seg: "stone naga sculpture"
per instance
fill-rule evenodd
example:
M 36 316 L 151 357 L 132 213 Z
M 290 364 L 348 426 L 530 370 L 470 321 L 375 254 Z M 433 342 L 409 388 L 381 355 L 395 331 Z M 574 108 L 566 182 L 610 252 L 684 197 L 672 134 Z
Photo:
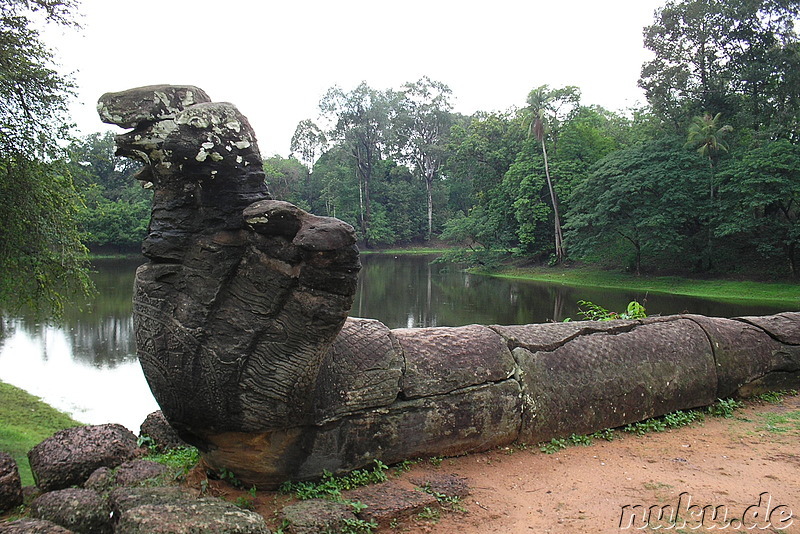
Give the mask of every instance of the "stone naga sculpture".
M 134 311 L 138 355 L 149 384 L 166 417 L 183 439 L 197 446 L 209 468 L 231 470 L 243 483 L 270 489 L 287 480 L 318 478 L 325 470 L 336 473 L 363 467 L 378 458 L 387 464 L 415 457 L 450 455 L 485 450 L 517 441 L 532 443 L 614 427 L 679 410 L 712 404 L 716 399 L 800 386 L 800 312 L 729 320 L 687 315 L 625 321 L 391 330 L 376 320 L 348 318 L 360 266 L 353 228 L 339 220 L 311 215 L 288 203 L 269 198 L 253 129 L 232 104 L 214 103 L 196 86 L 148 86 L 102 96 L 97 107 L 103 120 L 132 130 L 117 137 L 118 153 L 145 163 L 137 177 L 154 187 L 152 219 L 142 250 L 149 261 L 136 271 Z

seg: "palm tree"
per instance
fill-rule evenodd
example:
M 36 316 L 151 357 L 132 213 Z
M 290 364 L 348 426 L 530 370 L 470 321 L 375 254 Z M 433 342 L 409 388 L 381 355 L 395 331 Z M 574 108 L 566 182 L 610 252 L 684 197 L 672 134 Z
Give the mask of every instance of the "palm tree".
M 714 196 L 714 188 L 713 184 L 714 172 L 714 163 L 721 152 L 728 152 L 728 144 L 722 139 L 734 129 L 729 125 L 718 126 L 721 118 L 721 113 L 718 113 L 714 116 L 707 112 L 702 116 L 694 116 L 688 130 L 686 147 L 696 147 L 697 152 L 708 159 L 711 171 L 710 178 L 710 198 L 713 202 Z
M 734 129 L 729 125 L 719 126 L 721 112 L 713 116 L 707 112 L 702 116 L 695 116 L 689 126 L 687 138 L 686 147 L 696 147 L 697 152 L 708 159 L 710 168 L 709 181 L 709 188 L 711 209 L 708 219 L 708 228 L 707 263 L 709 270 L 713 265 L 713 234 L 712 223 L 714 204 L 714 163 L 721 152 L 728 152 L 728 144 L 722 139 Z
M 553 208 L 554 218 L 554 237 L 557 262 L 563 261 L 565 254 L 563 243 L 563 236 L 557 197 L 550 174 L 545 139 L 548 131 L 547 114 L 552 110 L 551 95 L 546 86 L 541 86 L 531 91 L 528 96 L 527 101 L 526 115 L 523 119 L 523 124 L 528 124 L 528 136 L 533 135 L 541 145 L 542 149 L 545 169 L 546 180 Z

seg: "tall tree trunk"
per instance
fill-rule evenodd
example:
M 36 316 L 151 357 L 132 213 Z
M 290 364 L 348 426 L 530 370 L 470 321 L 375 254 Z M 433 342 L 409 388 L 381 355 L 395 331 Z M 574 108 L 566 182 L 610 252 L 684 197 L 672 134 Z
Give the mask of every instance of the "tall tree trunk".
M 563 244 L 563 237 L 561 225 L 560 216 L 557 198 L 550 175 L 546 148 L 544 138 L 541 139 L 545 167 L 546 179 L 553 207 L 554 217 L 554 237 L 557 262 L 561 263 L 565 256 Z
M 433 173 L 429 174 L 426 174 L 426 182 L 427 204 L 427 213 L 428 223 L 427 236 L 426 240 L 430 241 L 432 237 L 432 226 L 433 208 L 432 193 L 432 189 Z

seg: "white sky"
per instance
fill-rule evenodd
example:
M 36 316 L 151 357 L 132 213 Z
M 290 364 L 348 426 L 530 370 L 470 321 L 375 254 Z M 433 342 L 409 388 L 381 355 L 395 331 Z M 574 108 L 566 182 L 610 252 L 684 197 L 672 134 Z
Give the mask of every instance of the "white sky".
M 650 55 L 642 46 L 642 31 L 666 0 L 494 0 L 490 1 L 412 0 L 395 1 L 365 0 L 230 0 L 81 0 L 82 31 L 47 30 L 45 40 L 55 50 L 62 72 L 73 72 L 80 91 L 72 115 L 82 134 L 110 129 L 98 120 L 94 105 L 101 93 L 160 83 L 191 84 L 201 87 L 216 101 L 231 101 L 248 117 L 257 134 L 262 156 L 288 155 L 290 140 L 297 123 L 306 118 L 317 119 L 319 100 L 333 84 L 351 90 L 363 80 L 376 89 L 398 88 L 425 75 L 448 85 L 453 91 L 455 110 L 464 114 L 523 106 L 529 90 L 540 85 L 581 87 L 584 104 L 597 104 L 617 111 L 645 101 L 637 82 L 642 64 Z

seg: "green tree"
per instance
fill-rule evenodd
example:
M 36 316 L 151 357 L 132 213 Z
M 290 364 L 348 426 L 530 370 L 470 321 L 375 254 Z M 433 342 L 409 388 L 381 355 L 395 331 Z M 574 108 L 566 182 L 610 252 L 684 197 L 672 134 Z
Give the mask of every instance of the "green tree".
M 285 158 L 275 155 L 262 161 L 268 187 L 272 196 L 275 199 L 288 201 L 298 205 L 303 208 L 311 209 L 309 186 L 309 173 L 307 168 L 299 161 L 293 157 Z
M 699 154 L 708 160 L 710 169 L 709 178 L 709 195 L 712 203 L 714 199 L 714 165 L 722 152 L 728 152 L 728 146 L 724 138 L 734 129 L 729 125 L 720 125 L 721 112 L 713 116 L 708 112 L 701 116 L 694 117 L 690 125 L 685 146 L 695 148 Z
M 562 223 L 557 194 L 550 173 L 547 151 L 546 140 L 548 133 L 552 139 L 554 148 L 557 147 L 559 134 L 565 110 L 567 115 L 579 105 L 580 91 L 575 87 L 569 87 L 551 90 L 548 86 L 544 85 L 531 90 L 527 99 L 527 106 L 524 111 L 523 123 L 528 125 L 528 136 L 533 135 L 540 144 L 543 156 L 545 176 L 551 203 L 554 220 L 554 243 L 557 262 L 563 261 L 565 254 L 563 239 Z
M 752 256 L 754 252 L 769 265 L 777 262 L 786 265 L 791 276 L 798 277 L 798 254 L 800 246 L 800 147 L 782 138 L 750 149 L 737 161 L 720 173 L 720 185 L 721 219 L 717 229 L 718 236 L 734 240 L 729 246 L 746 245 L 745 256 Z
M 640 144 L 611 153 L 597 164 L 585 182 L 576 188 L 572 198 L 566 227 L 572 255 L 577 258 L 594 258 L 611 263 L 617 263 L 624 258 L 630 258 L 630 266 L 638 274 L 647 260 L 663 268 L 673 267 L 691 269 L 701 257 L 703 197 L 697 177 L 709 172 L 699 155 L 683 150 L 680 142 L 672 137 Z
M 78 219 L 82 242 L 92 250 L 96 250 L 100 247 L 124 251 L 138 250 L 148 228 L 151 207 L 152 191 L 144 188 L 134 176 L 141 166 L 129 159 L 116 156 L 114 136 L 111 132 L 91 134 L 73 141 L 68 148 L 69 170 L 85 201 L 78 211 Z
M 313 121 L 307 119 L 300 122 L 296 128 L 291 140 L 290 145 L 291 154 L 299 159 L 310 171 L 314 163 L 321 154 L 326 150 L 328 141 L 324 133 Z
M 447 154 L 445 148 L 452 121 L 450 111 L 452 107 L 450 102 L 451 90 L 444 84 L 423 76 L 418 82 L 404 84 L 399 94 L 399 102 L 394 125 L 401 161 L 407 161 L 425 185 L 428 223 L 426 239 L 430 239 L 433 232 L 433 196 L 434 182 L 438 177 Z
M 680 131 L 690 118 L 712 109 L 732 118 L 745 109 L 748 116 L 742 116 L 756 131 L 764 127 L 772 114 L 771 108 L 780 100 L 782 108 L 788 103 L 787 94 L 798 95 L 798 88 L 792 84 L 797 81 L 795 52 L 797 40 L 794 30 L 794 23 L 800 13 L 800 2 L 796 0 L 670 0 L 656 14 L 654 24 L 644 29 L 644 44 L 656 57 L 643 65 L 639 82 L 657 116 L 671 123 L 676 131 Z
M 63 154 L 59 143 L 68 138 L 67 104 L 73 93 L 72 82 L 49 67 L 53 62 L 52 52 L 46 47 L 35 27 L 35 21 L 43 19 L 52 24 L 74 26 L 75 2 L 71 0 L 0 0 L 0 161 L 0 218 L 3 222 L 0 232 L 0 306 L 11 311 L 27 304 L 45 315 L 58 316 L 67 300 L 76 292 L 88 292 L 91 286 L 87 272 L 86 250 L 81 243 L 75 217 L 81 202 L 68 169 L 61 161 Z
M 381 160 L 386 144 L 390 96 L 369 86 L 363 81 L 359 86 L 347 93 L 338 87 L 331 87 L 321 101 L 320 108 L 323 116 L 333 124 L 332 128 L 326 132 L 326 138 L 344 146 L 354 161 L 358 180 L 359 204 L 359 227 L 366 246 L 370 248 L 371 200 L 371 186 L 375 165 Z

